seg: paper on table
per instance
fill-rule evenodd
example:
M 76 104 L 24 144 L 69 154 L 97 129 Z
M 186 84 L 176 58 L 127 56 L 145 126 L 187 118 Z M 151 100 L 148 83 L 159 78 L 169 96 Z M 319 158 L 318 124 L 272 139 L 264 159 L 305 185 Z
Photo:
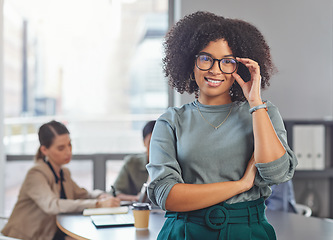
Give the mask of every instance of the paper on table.
M 83 214 L 84 216 L 95 215 L 99 215 L 116 214 L 123 214 L 128 213 L 129 208 L 127 207 L 129 206 L 120 206 L 122 207 L 118 207 L 102 208 L 92 208 L 84 209 Z

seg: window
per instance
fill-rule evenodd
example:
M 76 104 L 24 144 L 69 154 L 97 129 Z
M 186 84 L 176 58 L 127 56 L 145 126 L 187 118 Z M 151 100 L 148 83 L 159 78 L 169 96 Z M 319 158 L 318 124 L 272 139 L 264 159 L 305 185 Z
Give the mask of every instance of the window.
M 40 125 L 53 119 L 64 122 L 68 127 L 71 133 L 74 154 L 115 153 L 137 153 L 145 150 L 142 141 L 142 128 L 147 121 L 157 118 L 168 106 L 168 86 L 162 70 L 162 42 L 168 26 L 168 0 L 51 0 L 17 0 L 4 2 L 4 38 L 5 138 L 6 154 L 17 155 L 34 155 L 39 145 L 36 133 Z M 6 183 L 6 191 L 17 190 L 21 180 L 14 184 L 9 179 Z M 10 212 L 15 201 L 14 196 L 10 201 L 6 201 L 5 212 Z M 11 162 L 6 175 L 11 173 L 10 168 L 20 168 L 21 161 Z M 91 164 L 84 164 L 87 174 L 92 174 Z M 108 182 L 116 176 L 107 176 Z M 83 187 L 91 188 L 90 182 Z M 73 177 L 79 180 L 80 173 Z

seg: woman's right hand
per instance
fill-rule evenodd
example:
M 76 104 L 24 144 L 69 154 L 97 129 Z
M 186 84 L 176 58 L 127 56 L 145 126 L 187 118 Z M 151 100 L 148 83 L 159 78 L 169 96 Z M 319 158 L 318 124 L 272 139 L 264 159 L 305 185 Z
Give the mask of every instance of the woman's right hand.
M 254 155 L 253 154 L 251 158 L 249 161 L 245 172 L 243 176 L 240 180 L 240 181 L 246 190 L 246 191 L 252 188 L 254 184 L 254 180 L 256 175 L 257 169 L 255 165 L 256 161 L 255 163 Z
M 103 198 L 99 199 L 98 200 L 96 204 L 97 209 L 98 208 L 107 207 L 119 207 L 120 205 L 120 200 L 119 198 L 110 196 L 110 197 Z

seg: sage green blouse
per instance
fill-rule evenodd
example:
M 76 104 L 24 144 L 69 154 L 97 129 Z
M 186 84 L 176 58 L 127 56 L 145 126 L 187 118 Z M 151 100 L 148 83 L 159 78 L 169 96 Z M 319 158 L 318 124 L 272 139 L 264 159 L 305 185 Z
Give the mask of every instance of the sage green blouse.
M 152 136 L 150 148 L 150 162 L 147 167 L 151 180 L 148 189 L 148 195 L 152 202 L 158 205 L 165 210 L 165 202 L 172 187 L 177 183 L 202 184 L 238 180 L 243 176 L 248 162 L 254 150 L 254 140 L 252 122 L 252 116 L 249 112 L 249 104 L 245 102 L 236 102 L 225 105 L 214 106 L 201 104 L 196 100 L 179 108 L 169 108 L 157 121 Z M 270 185 L 277 184 L 284 182 L 292 178 L 297 164 L 297 160 L 295 155 L 288 145 L 286 132 L 282 119 L 276 106 L 267 101 L 269 115 L 278 136 L 287 152 L 280 158 L 270 163 L 257 163 L 258 172 L 255 181 L 255 186 L 248 191 L 237 195 L 227 200 L 227 204 L 255 200 L 261 197 L 267 198 L 271 193 Z M 217 129 L 210 125 L 218 126 L 227 117 L 226 121 Z M 228 115 L 231 107 L 230 115 Z

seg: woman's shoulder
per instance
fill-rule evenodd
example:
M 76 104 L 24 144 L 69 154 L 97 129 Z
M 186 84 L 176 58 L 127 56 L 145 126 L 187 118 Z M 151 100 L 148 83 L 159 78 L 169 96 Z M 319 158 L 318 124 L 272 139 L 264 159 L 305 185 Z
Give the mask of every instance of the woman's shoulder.
M 185 104 L 179 107 L 169 107 L 166 111 L 166 112 L 161 115 L 159 119 L 168 119 L 181 118 L 182 116 L 188 112 L 193 110 L 194 106 L 194 102 L 190 102 L 190 103 Z
M 136 165 L 140 164 L 139 165 L 146 161 L 147 161 L 147 154 L 145 153 L 139 153 L 137 154 L 130 154 L 125 156 L 124 158 L 125 164 L 130 165 Z
M 32 180 L 33 181 L 40 181 L 43 179 L 44 179 L 49 182 L 53 180 L 52 179 L 53 174 L 47 165 L 42 161 L 37 161 L 27 172 L 24 182 L 30 184 Z
M 29 169 L 28 173 L 33 172 L 48 172 L 49 168 L 46 163 L 42 161 L 44 160 L 39 160 L 37 161 L 36 161 L 34 165 Z
M 156 124 L 159 125 L 161 122 L 166 123 L 172 128 L 174 129 L 176 126 L 181 124 L 184 120 L 185 119 L 190 116 L 192 109 L 193 111 L 194 106 L 194 102 L 192 102 L 183 105 L 179 107 L 169 107 L 166 111 L 166 112 L 161 115 L 157 120 Z
M 61 168 L 63 171 L 64 177 L 66 180 L 66 176 L 71 177 L 71 173 L 69 169 L 67 167 L 63 167 Z

